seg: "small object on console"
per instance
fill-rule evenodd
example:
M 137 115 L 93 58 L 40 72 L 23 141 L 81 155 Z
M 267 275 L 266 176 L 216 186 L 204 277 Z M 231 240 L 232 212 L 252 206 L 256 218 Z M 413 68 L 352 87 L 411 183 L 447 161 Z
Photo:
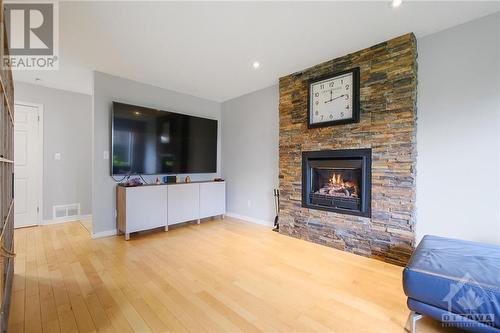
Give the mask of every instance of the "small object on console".
M 133 178 L 126 181 L 127 182 L 122 183 L 123 186 L 128 187 L 140 186 L 143 185 L 143 184 L 140 179 L 141 178 Z
M 177 176 L 164 176 L 163 179 L 163 183 L 176 183 L 177 181 Z

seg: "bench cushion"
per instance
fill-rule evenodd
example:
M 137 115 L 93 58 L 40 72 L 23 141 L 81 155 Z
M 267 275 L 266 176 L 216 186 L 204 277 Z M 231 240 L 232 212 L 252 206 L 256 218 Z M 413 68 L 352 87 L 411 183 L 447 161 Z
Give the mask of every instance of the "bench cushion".
M 494 327 L 500 327 L 500 246 L 433 236 L 425 236 L 416 249 L 403 273 L 403 283 L 405 294 L 410 298 L 458 314 L 492 314 L 494 319 Z

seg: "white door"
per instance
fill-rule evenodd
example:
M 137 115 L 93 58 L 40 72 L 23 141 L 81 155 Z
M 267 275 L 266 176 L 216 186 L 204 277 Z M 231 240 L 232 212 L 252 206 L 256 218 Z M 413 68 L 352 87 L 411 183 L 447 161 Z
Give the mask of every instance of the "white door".
M 14 210 L 14 224 L 15 228 L 36 225 L 39 223 L 40 206 L 39 197 L 41 189 L 41 172 L 42 162 L 40 157 L 41 149 L 41 140 L 39 128 L 39 107 L 20 104 L 15 104 L 14 121 Z

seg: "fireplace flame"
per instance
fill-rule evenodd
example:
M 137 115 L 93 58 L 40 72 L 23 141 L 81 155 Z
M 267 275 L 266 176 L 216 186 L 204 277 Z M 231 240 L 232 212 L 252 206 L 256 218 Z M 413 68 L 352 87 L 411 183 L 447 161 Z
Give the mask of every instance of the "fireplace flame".
M 335 172 L 332 176 L 331 180 L 330 178 L 330 183 L 335 184 L 342 184 L 343 182 L 343 178 L 342 180 L 341 174 L 335 174 Z
M 339 196 L 344 196 L 351 197 L 349 196 L 358 197 L 358 188 L 357 184 L 353 181 L 344 179 L 342 173 L 333 173 L 331 178 L 328 181 L 328 183 L 325 183 L 322 188 L 317 191 L 317 193 L 326 195 Z

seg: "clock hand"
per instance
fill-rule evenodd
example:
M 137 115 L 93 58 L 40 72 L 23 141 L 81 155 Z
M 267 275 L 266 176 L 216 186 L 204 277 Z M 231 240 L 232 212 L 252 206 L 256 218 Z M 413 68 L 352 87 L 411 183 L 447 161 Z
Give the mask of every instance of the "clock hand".
M 344 94 L 341 95 L 336 97 L 331 100 L 334 100 L 340 98 L 346 95 Z
M 331 102 L 333 99 L 332 98 L 333 90 L 330 90 L 330 96 L 331 94 L 330 99 L 330 100 L 324 102 L 326 105 L 327 102 Z
M 324 102 L 325 103 L 332 102 L 332 101 L 342 97 L 346 95 L 344 94 L 341 95 L 334 98 L 331 98 L 331 99 Z

